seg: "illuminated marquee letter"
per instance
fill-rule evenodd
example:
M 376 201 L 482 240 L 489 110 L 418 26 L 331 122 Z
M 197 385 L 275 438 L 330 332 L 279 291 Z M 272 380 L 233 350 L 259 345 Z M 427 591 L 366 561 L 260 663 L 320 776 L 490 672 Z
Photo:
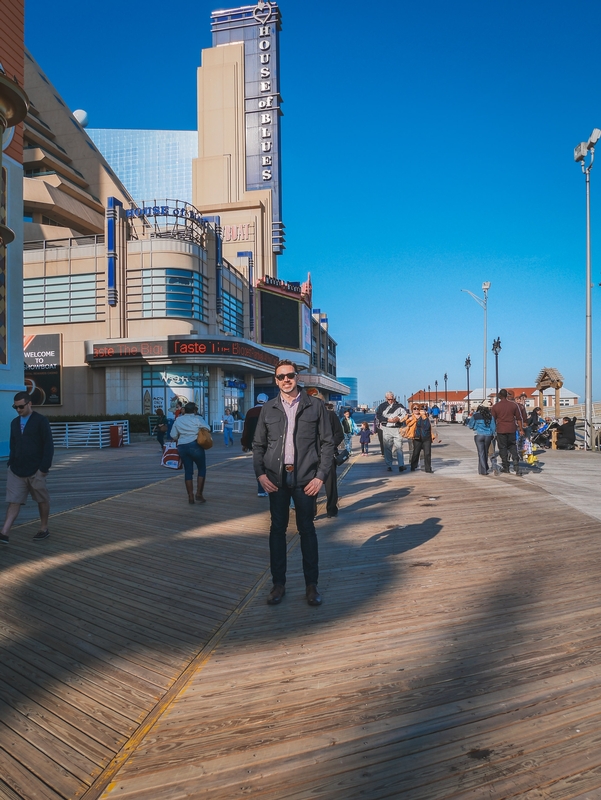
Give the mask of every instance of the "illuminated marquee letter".
M 266 169 L 262 171 L 262 177 L 263 181 L 270 181 L 272 178 L 272 174 L 271 170 Z
M 272 160 L 272 156 L 262 156 L 261 165 L 264 166 L 272 166 L 273 162 Z
M 259 36 L 263 37 L 265 36 L 269 36 L 271 35 L 270 30 L 270 26 L 260 26 L 259 29 Z
M 271 152 L 272 148 L 272 142 L 268 141 L 264 141 L 266 142 L 261 142 L 261 151 L 264 152 Z
M 270 68 L 268 67 L 262 67 L 260 71 L 260 77 L 263 78 L 269 78 L 271 77 Z
M 260 83 L 260 91 L 263 92 L 270 92 L 271 90 L 271 81 L 264 81 Z
M 268 53 L 261 53 L 260 56 L 260 63 L 262 64 L 266 64 L 270 63 L 270 54 Z
M 264 138 L 270 138 L 272 134 L 271 129 L 269 128 L 261 128 L 261 137 Z
M 263 39 L 259 41 L 259 48 L 264 51 L 270 49 L 270 44 L 269 40 Z
M 259 108 L 260 109 L 273 108 L 273 102 L 274 98 L 275 97 L 271 96 L 270 97 L 264 98 L 260 100 L 258 104 Z
M 269 113 L 265 114 L 261 114 L 260 117 L 261 124 L 271 124 L 272 122 L 272 115 Z

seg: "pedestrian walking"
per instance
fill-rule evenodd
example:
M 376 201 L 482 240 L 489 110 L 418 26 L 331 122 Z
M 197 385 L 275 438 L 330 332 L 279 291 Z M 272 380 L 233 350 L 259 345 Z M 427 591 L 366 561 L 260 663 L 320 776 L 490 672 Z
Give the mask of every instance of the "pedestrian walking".
M 6 489 L 6 499 L 8 506 L 5 520 L 0 536 L 0 543 L 9 544 L 9 532 L 29 494 L 38 505 L 40 520 L 40 530 L 34 535 L 33 540 L 38 541 L 45 539 L 49 536 L 48 521 L 50 510 L 50 498 L 46 483 L 46 477 L 51 467 L 54 451 L 52 435 L 48 419 L 37 412 L 33 411 L 31 397 L 27 392 L 18 392 L 14 397 L 13 406 L 18 416 L 11 421 L 10 430 L 9 453 Z
M 233 432 L 234 424 L 235 420 L 232 414 L 231 408 L 226 408 L 224 415 L 222 419 L 223 425 L 223 430 L 225 447 L 233 446 Z
M 291 360 L 283 359 L 275 366 L 275 379 L 279 389 L 278 396 L 264 404 L 257 426 L 253 443 L 253 458 L 256 476 L 269 496 L 271 521 L 269 537 L 270 560 L 273 586 L 267 599 L 269 605 L 278 605 L 285 595 L 287 560 L 286 532 L 289 522 L 290 500 L 294 499 L 297 528 L 299 532 L 307 603 L 313 606 L 321 605 L 322 599 L 318 589 L 318 545 L 314 522 L 315 499 L 332 467 L 335 453 L 334 438 L 324 403 L 298 388 L 298 369 Z
M 203 417 L 197 414 L 197 408 L 194 403 L 190 402 L 183 407 L 183 413 L 176 418 L 171 429 L 171 438 L 177 442 L 177 448 L 183 464 L 185 483 L 189 503 L 194 505 L 195 499 L 200 503 L 206 503 L 203 493 L 206 477 L 206 450 L 197 443 L 198 431 L 203 428 L 210 431 L 210 427 Z M 193 487 L 194 471 L 194 464 L 197 468 L 197 488 L 195 496 Z
M 423 406 L 413 412 L 413 419 L 411 423 L 411 436 L 413 443 L 413 448 L 411 458 L 411 471 L 417 470 L 420 454 L 423 450 L 424 458 L 424 468 L 426 473 L 432 473 L 431 460 L 431 444 L 436 434 L 430 421 L 426 406 Z
M 351 415 L 351 411 L 345 410 L 341 421 L 342 431 L 343 429 L 345 447 L 349 453 L 352 453 L 352 436 L 358 434 L 359 430 Z
M 487 475 L 489 470 L 488 455 L 490 446 L 493 441 L 496 430 L 496 424 L 491 412 L 491 404 L 489 400 L 485 400 L 482 404 L 477 407 L 476 411 L 469 420 L 468 427 L 474 431 L 474 439 L 478 455 L 478 473 L 481 475 Z
M 324 483 L 326 495 L 326 514 L 328 518 L 335 518 L 338 514 L 338 500 L 337 467 L 335 457 L 332 461 L 332 465 Z M 326 403 L 326 407 L 327 415 L 331 425 L 335 451 L 337 450 L 344 440 L 344 435 L 341 423 L 335 411 L 333 403 Z
M 406 422 L 407 412 L 404 406 L 396 400 L 394 393 L 390 391 L 385 394 L 385 401 L 379 405 L 376 411 L 376 416 L 382 428 L 384 457 L 386 465 L 388 471 L 392 471 L 393 460 L 396 455 L 399 472 L 403 472 L 405 468 L 400 429 Z
M 369 428 L 369 424 L 365 421 L 361 423 L 359 434 L 360 439 L 361 451 L 364 456 L 368 455 L 371 436 L 371 432 Z
M 153 431 L 162 450 L 164 447 L 164 440 L 169 428 L 169 421 L 161 407 L 156 409 L 157 420 Z
M 263 405 L 270 398 L 264 393 L 260 393 L 257 397 L 256 405 L 247 412 L 244 422 L 243 433 L 242 431 L 241 442 L 243 452 L 252 451 L 252 447 L 258 421 Z M 263 488 L 259 481 L 257 481 L 257 497 L 268 497 L 268 493 Z
M 499 392 L 499 401 L 492 406 L 491 413 L 495 420 L 497 432 L 496 436 L 502 463 L 501 471 L 509 474 L 509 455 L 512 458 L 516 475 L 522 474 L 519 468 L 519 458 L 516 440 L 516 431 L 523 432 L 522 416 L 517 404 L 513 401 L 508 400 L 508 391 L 502 388 Z

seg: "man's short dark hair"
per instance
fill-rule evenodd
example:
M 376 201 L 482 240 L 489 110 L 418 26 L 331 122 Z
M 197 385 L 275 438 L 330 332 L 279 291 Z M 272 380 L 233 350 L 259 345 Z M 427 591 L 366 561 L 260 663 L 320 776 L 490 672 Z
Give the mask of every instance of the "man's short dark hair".
M 500 389 L 499 392 L 499 397 L 503 398 L 507 398 L 508 394 L 507 390 L 505 389 Z
M 295 363 L 288 359 L 281 359 L 276 365 L 274 371 L 275 374 L 277 374 L 278 370 L 281 366 L 287 365 L 293 367 L 295 373 L 298 373 L 298 369 Z
M 25 391 L 20 391 L 22 392 L 19 392 L 14 395 L 13 402 L 24 401 L 27 403 L 31 402 L 32 399 L 30 395 Z

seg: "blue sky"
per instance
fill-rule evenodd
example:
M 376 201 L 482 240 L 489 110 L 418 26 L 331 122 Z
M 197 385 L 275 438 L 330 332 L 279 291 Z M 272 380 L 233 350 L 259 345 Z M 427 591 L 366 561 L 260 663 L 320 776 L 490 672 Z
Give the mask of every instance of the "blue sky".
M 449 375 L 449 389 L 465 387 L 464 357 L 472 354 L 471 386 L 482 386 L 483 311 L 461 288 L 480 294 L 482 281 L 490 280 L 488 341 L 501 337 L 500 375 L 502 385 L 531 385 L 543 365 L 559 368 L 569 389 L 584 395 L 585 179 L 573 159 L 573 148 L 601 124 L 597 36 L 601 21 L 600 3 L 529 0 L 433 2 L 428 3 L 279 0 L 283 18 L 281 56 L 283 107 L 283 196 L 288 249 L 280 261 L 280 277 L 298 281 L 310 270 L 315 288 L 314 305 L 328 312 L 331 332 L 338 342 L 338 374 L 358 377 L 360 400 L 372 402 L 390 388 L 402 397 Z M 26 43 L 72 109 L 87 109 L 91 127 L 193 129 L 196 125 L 195 79 L 201 49 L 210 46 L 210 11 L 234 4 L 199 1 L 180 5 L 148 0 L 144 4 L 26 0 Z M 599 289 L 601 258 L 601 154 L 592 175 L 593 299 L 593 354 L 599 345 Z M 594 381 L 593 398 L 601 400 L 601 377 Z M 490 353 L 488 384 L 493 385 L 494 359 Z

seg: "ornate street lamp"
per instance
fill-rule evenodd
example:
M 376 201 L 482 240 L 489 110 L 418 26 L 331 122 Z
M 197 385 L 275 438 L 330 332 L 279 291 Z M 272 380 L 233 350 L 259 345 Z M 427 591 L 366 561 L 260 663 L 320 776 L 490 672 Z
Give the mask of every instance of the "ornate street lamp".
M 467 393 L 468 413 L 468 417 L 470 413 L 470 389 L 469 376 L 469 372 L 471 365 L 471 361 L 469 353 L 465 361 L 465 365 L 467 376 Z
M 593 449 L 593 416 L 592 393 L 592 282 L 591 245 L 590 206 L 590 172 L 593 167 L 595 146 L 601 137 L 601 129 L 595 128 L 589 138 L 588 142 L 583 142 L 574 149 L 574 160 L 581 163 L 582 172 L 585 176 L 586 186 L 586 305 L 585 328 L 585 422 L 584 439 L 585 449 Z M 588 166 L 586 166 L 586 156 L 590 156 Z
M 500 338 L 493 341 L 492 350 L 494 354 L 495 358 L 496 387 L 496 398 L 498 401 L 499 387 L 499 380 L 498 361 L 498 357 L 501 350 L 501 342 Z

